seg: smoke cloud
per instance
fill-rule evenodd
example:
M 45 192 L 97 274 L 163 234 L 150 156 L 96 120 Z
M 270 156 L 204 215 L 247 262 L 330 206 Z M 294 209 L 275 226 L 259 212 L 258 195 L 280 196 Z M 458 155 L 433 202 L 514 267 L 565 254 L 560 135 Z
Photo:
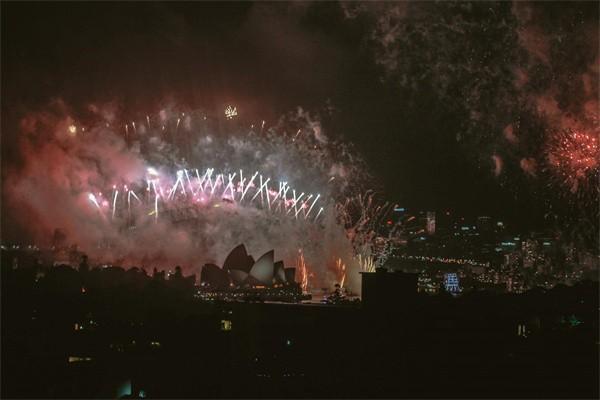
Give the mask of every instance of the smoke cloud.
M 317 118 L 300 108 L 281 117 L 275 125 L 269 126 L 258 120 L 230 120 L 198 110 L 187 113 L 164 109 L 154 115 L 146 115 L 135 120 L 124 120 L 113 106 L 88 106 L 85 116 L 72 117 L 76 113 L 60 100 L 44 110 L 27 114 L 21 121 L 18 147 L 22 163 L 8 171 L 3 187 L 5 206 L 19 216 L 18 220 L 36 243 L 49 244 L 55 229 L 63 230 L 69 243 L 77 244 L 94 262 L 162 269 L 180 265 L 189 272 L 197 273 L 204 263 L 222 264 L 230 249 L 243 242 L 255 258 L 272 249 L 289 266 L 295 265 L 298 251 L 302 249 L 315 288 L 329 286 L 341 280 L 341 272 L 335 265 L 339 257 L 348 268 L 347 285 L 356 291 L 357 266 L 354 260 L 353 244 L 337 214 L 335 205 L 362 187 L 369 179 L 357 157 L 346 149 L 345 145 L 327 138 Z M 241 201 L 238 186 L 232 200 L 226 188 L 228 174 L 236 173 L 235 182 L 240 182 L 242 173 L 248 183 L 255 172 L 270 180 L 269 189 L 278 191 L 282 181 L 290 187 L 287 197 L 313 194 L 306 208 L 320 195 L 312 212 L 280 209 L 269 210 L 261 193 L 251 202 L 260 185 L 257 177 L 246 200 Z M 210 198 L 209 189 L 192 199 L 191 182 L 184 179 L 177 187 L 177 178 L 185 170 L 192 174 L 197 168 L 201 175 L 210 168 L 223 175 L 224 182 Z M 155 179 L 165 191 L 176 188 L 173 194 L 163 192 L 156 198 L 150 182 Z
M 365 43 L 380 67 L 383 80 L 397 88 L 404 103 L 411 104 L 410 99 L 417 99 L 425 93 L 435 96 L 453 116 L 461 116 L 461 132 L 455 136 L 468 157 L 480 166 L 489 164 L 490 156 L 494 163 L 493 174 L 509 191 L 541 194 L 544 204 L 550 204 L 546 198 L 554 199 L 549 216 L 562 209 L 567 214 L 593 209 L 595 225 L 584 235 L 597 237 L 597 214 L 599 163 L 592 168 L 586 163 L 558 163 L 549 161 L 549 149 L 556 149 L 556 143 L 571 132 L 588 137 L 598 137 L 598 84 L 600 59 L 598 53 L 598 3 L 574 2 L 566 9 L 558 3 L 515 2 L 420 2 L 344 4 L 347 21 L 361 21 L 367 28 Z M 575 149 L 575 142 L 570 148 L 572 155 L 587 154 L 585 148 Z M 565 175 L 577 176 L 577 182 L 564 178 Z M 589 146 L 586 142 L 580 140 L 580 146 Z M 579 171 L 570 170 L 579 164 Z M 597 153 L 590 158 L 600 159 Z

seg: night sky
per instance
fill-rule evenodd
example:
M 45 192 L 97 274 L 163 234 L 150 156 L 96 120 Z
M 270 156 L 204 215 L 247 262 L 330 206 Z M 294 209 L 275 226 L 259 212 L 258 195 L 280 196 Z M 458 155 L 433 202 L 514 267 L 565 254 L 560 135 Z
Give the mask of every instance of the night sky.
M 416 209 L 453 209 L 473 215 L 491 214 L 524 226 L 537 226 L 547 212 L 545 172 L 529 173 L 518 160 L 542 159 L 544 133 L 564 124 L 566 116 L 589 127 L 598 93 L 598 2 L 514 4 L 508 2 L 355 4 L 323 3 L 83 3 L 2 3 L 2 153 L 3 181 L 7 166 L 18 165 L 19 157 L 14 148 L 17 122 L 25 112 L 45 106 L 54 97 L 73 105 L 95 102 L 117 102 L 126 114 L 158 110 L 166 102 L 211 109 L 231 101 L 243 112 L 269 120 L 298 106 L 319 112 L 328 135 L 354 143 L 387 198 Z M 521 139 L 514 147 L 507 138 L 507 127 Z M 502 171 L 495 171 L 494 154 L 503 158 Z M 552 111 L 544 110 L 543 104 L 554 104 Z

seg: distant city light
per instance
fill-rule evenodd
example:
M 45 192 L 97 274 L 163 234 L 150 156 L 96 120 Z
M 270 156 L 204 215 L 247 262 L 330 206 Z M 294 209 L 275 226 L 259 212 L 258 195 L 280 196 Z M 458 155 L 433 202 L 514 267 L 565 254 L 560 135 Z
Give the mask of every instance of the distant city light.
M 458 275 L 455 273 L 446 273 L 444 276 L 444 286 L 446 290 L 447 291 L 451 293 L 456 293 L 460 292 L 459 282 Z
M 231 331 L 232 329 L 232 321 L 230 320 L 221 320 L 221 330 L 224 331 Z
M 73 356 L 69 356 L 68 358 L 68 362 L 70 363 L 77 362 L 90 361 L 93 359 L 90 357 L 85 357 Z

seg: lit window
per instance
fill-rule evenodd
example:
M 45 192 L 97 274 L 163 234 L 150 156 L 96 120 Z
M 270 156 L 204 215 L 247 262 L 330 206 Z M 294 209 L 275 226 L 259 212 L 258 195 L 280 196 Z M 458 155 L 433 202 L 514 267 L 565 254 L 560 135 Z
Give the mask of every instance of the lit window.
M 231 331 L 232 329 L 232 321 L 230 320 L 221 320 L 221 330 L 224 331 Z
M 90 357 L 84 357 L 74 356 L 70 356 L 68 357 L 68 361 L 69 363 L 78 362 L 90 361 L 93 359 Z

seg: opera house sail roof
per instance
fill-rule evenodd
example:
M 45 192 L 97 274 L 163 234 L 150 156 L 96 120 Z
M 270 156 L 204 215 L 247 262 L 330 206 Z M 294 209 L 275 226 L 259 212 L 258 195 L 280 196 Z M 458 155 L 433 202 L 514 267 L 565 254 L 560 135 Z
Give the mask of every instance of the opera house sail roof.
M 271 250 L 260 257 L 255 263 L 252 267 L 249 275 L 266 285 L 269 285 L 273 283 L 274 267 L 274 252 L 275 251 Z
M 294 280 L 295 268 L 285 268 L 283 261 L 274 262 L 274 250 L 270 250 L 264 254 L 255 262 L 252 256 L 248 255 L 247 251 L 244 245 L 240 244 L 233 249 L 226 257 L 222 268 L 212 264 L 207 264 L 203 266 L 201 274 L 201 283 L 215 289 L 220 290 L 227 289 L 231 287 L 253 287 L 260 286 L 269 287 L 275 284 L 292 284 L 296 282 Z
M 246 248 L 242 243 L 232 250 L 226 258 L 223 265 L 223 270 L 239 270 L 248 273 L 254 264 L 255 263 L 253 258 L 247 254 Z

